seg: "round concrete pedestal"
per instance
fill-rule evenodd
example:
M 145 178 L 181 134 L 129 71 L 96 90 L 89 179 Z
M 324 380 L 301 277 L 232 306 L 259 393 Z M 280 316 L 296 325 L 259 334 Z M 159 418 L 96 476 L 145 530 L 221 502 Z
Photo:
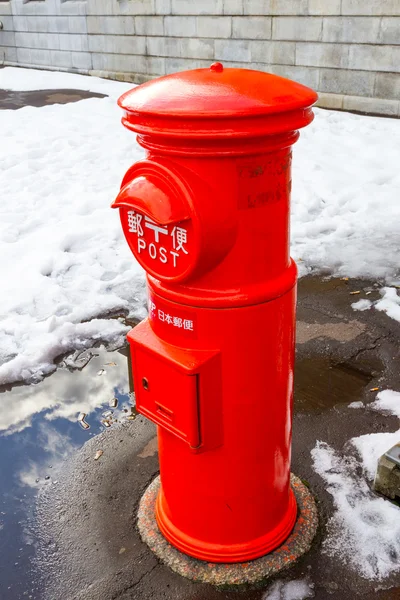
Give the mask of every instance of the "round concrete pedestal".
M 171 545 L 160 532 L 155 517 L 155 507 L 157 495 L 160 485 L 159 476 L 148 487 L 141 500 L 138 513 L 138 527 L 142 540 L 146 543 L 159 559 L 174 571 L 182 576 L 192 580 L 219 586 L 253 584 L 273 576 L 280 571 L 289 567 L 301 556 L 309 550 L 318 526 L 318 515 L 314 499 L 307 487 L 302 483 L 300 479 L 292 474 L 291 479 L 292 488 L 296 498 L 298 509 L 298 515 L 293 531 L 284 543 L 274 551 L 260 558 L 244 563 L 211 563 L 198 560 L 182 553 Z

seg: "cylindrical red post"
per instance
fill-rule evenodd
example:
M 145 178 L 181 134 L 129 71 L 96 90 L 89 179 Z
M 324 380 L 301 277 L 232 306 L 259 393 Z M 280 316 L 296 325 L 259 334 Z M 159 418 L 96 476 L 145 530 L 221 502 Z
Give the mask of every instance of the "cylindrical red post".
M 129 333 L 138 411 L 158 424 L 161 487 L 155 511 L 159 528 L 171 544 L 193 557 L 212 562 L 243 562 L 263 555 L 278 547 L 291 532 L 296 518 L 296 501 L 289 485 L 294 351 L 296 268 L 289 255 L 289 206 L 291 183 L 291 146 L 299 136 L 297 130 L 312 121 L 311 107 L 317 96 L 311 89 L 273 75 L 250 70 L 226 69 L 217 63 L 210 68 L 170 75 L 135 88 L 120 98 L 124 125 L 138 133 L 138 141 L 147 151 L 147 158 L 133 166 L 126 175 L 114 206 L 120 208 L 122 227 L 132 251 L 148 273 L 149 299 L 149 318 Z

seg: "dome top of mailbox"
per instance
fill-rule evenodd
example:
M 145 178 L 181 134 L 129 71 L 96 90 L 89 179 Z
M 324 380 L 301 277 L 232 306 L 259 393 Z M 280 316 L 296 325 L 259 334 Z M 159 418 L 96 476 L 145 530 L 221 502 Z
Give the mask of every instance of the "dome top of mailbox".
M 214 63 L 210 68 L 192 70 L 165 76 L 141 85 L 125 93 L 119 100 L 119 106 L 126 112 L 122 120 L 126 127 L 141 134 L 152 134 L 166 136 L 182 136 L 187 138 L 233 136 L 238 137 L 265 135 L 291 131 L 307 125 L 313 118 L 311 107 L 317 100 L 317 94 L 312 90 L 300 84 L 269 73 L 245 69 L 224 68 L 221 63 Z

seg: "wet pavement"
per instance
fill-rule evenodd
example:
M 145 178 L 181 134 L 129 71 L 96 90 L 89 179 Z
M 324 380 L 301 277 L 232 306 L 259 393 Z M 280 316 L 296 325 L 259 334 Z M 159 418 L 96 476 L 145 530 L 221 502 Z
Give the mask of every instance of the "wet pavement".
M 4 110 L 9 109 L 13 110 L 21 108 L 25 106 L 42 107 L 46 105 L 59 104 L 65 104 L 91 98 L 102 98 L 106 97 L 105 95 L 88 91 L 69 89 L 22 91 L 0 90 L 0 110 Z
M 135 418 L 129 387 L 128 364 L 124 351 L 108 353 L 103 347 L 79 353 L 60 362 L 60 370 L 39 384 L 27 386 L 17 386 L 0 394 L 0 599 L 41 598 L 35 577 L 32 573 L 32 562 L 37 546 L 37 536 L 32 527 L 34 522 L 35 498 L 44 490 L 57 487 L 64 459 L 71 455 L 87 441 L 105 430 L 110 430 L 119 423 L 130 422 Z M 86 415 L 83 422 L 79 419 Z
M 133 412 L 126 357 L 120 352 L 106 353 L 104 349 L 95 349 L 63 360 L 58 371 L 40 384 L 15 387 L 0 394 L 0 542 L 0 599 L 5 600 L 31 598 L 35 600 L 128 600 L 132 599 L 217 600 L 261 600 L 264 592 L 260 588 L 242 591 L 219 590 L 183 579 L 159 563 L 140 539 L 136 527 L 136 511 L 141 495 L 159 470 L 154 426 Z M 377 396 L 370 389 L 400 389 L 400 324 L 378 311 L 353 312 L 351 291 L 372 290 L 368 297 L 372 301 L 380 295 L 373 282 L 350 280 L 304 278 L 299 283 L 297 356 L 292 471 L 306 481 L 317 498 L 321 520 L 319 533 L 311 551 L 282 577 L 287 579 L 306 578 L 314 583 L 316 600 L 355 600 L 392 600 L 400 598 L 400 574 L 380 583 L 366 580 L 345 565 L 320 552 L 326 523 L 333 510 L 332 498 L 323 481 L 312 468 L 310 452 L 321 439 L 340 452 L 351 437 L 373 432 L 396 431 L 399 420 L 374 412 L 349 408 L 349 402 L 362 401 L 367 405 Z M 91 428 L 83 429 L 81 412 Z

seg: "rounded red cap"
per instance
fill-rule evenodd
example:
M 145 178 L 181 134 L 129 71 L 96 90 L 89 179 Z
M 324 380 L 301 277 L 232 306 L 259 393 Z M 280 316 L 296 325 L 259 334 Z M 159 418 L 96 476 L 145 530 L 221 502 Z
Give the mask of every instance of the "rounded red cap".
M 309 88 L 293 81 L 269 73 L 246 69 L 224 68 L 221 63 L 214 63 L 210 68 L 192 70 L 169 75 L 147 82 L 127 92 L 120 97 L 118 104 L 125 112 L 123 122 L 126 127 L 142 134 L 150 134 L 190 137 L 207 137 L 263 135 L 297 129 L 308 124 L 314 118 L 310 107 L 317 101 L 318 95 Z M 283 113 L 287 114 L 288 119 L 282 119 Z

